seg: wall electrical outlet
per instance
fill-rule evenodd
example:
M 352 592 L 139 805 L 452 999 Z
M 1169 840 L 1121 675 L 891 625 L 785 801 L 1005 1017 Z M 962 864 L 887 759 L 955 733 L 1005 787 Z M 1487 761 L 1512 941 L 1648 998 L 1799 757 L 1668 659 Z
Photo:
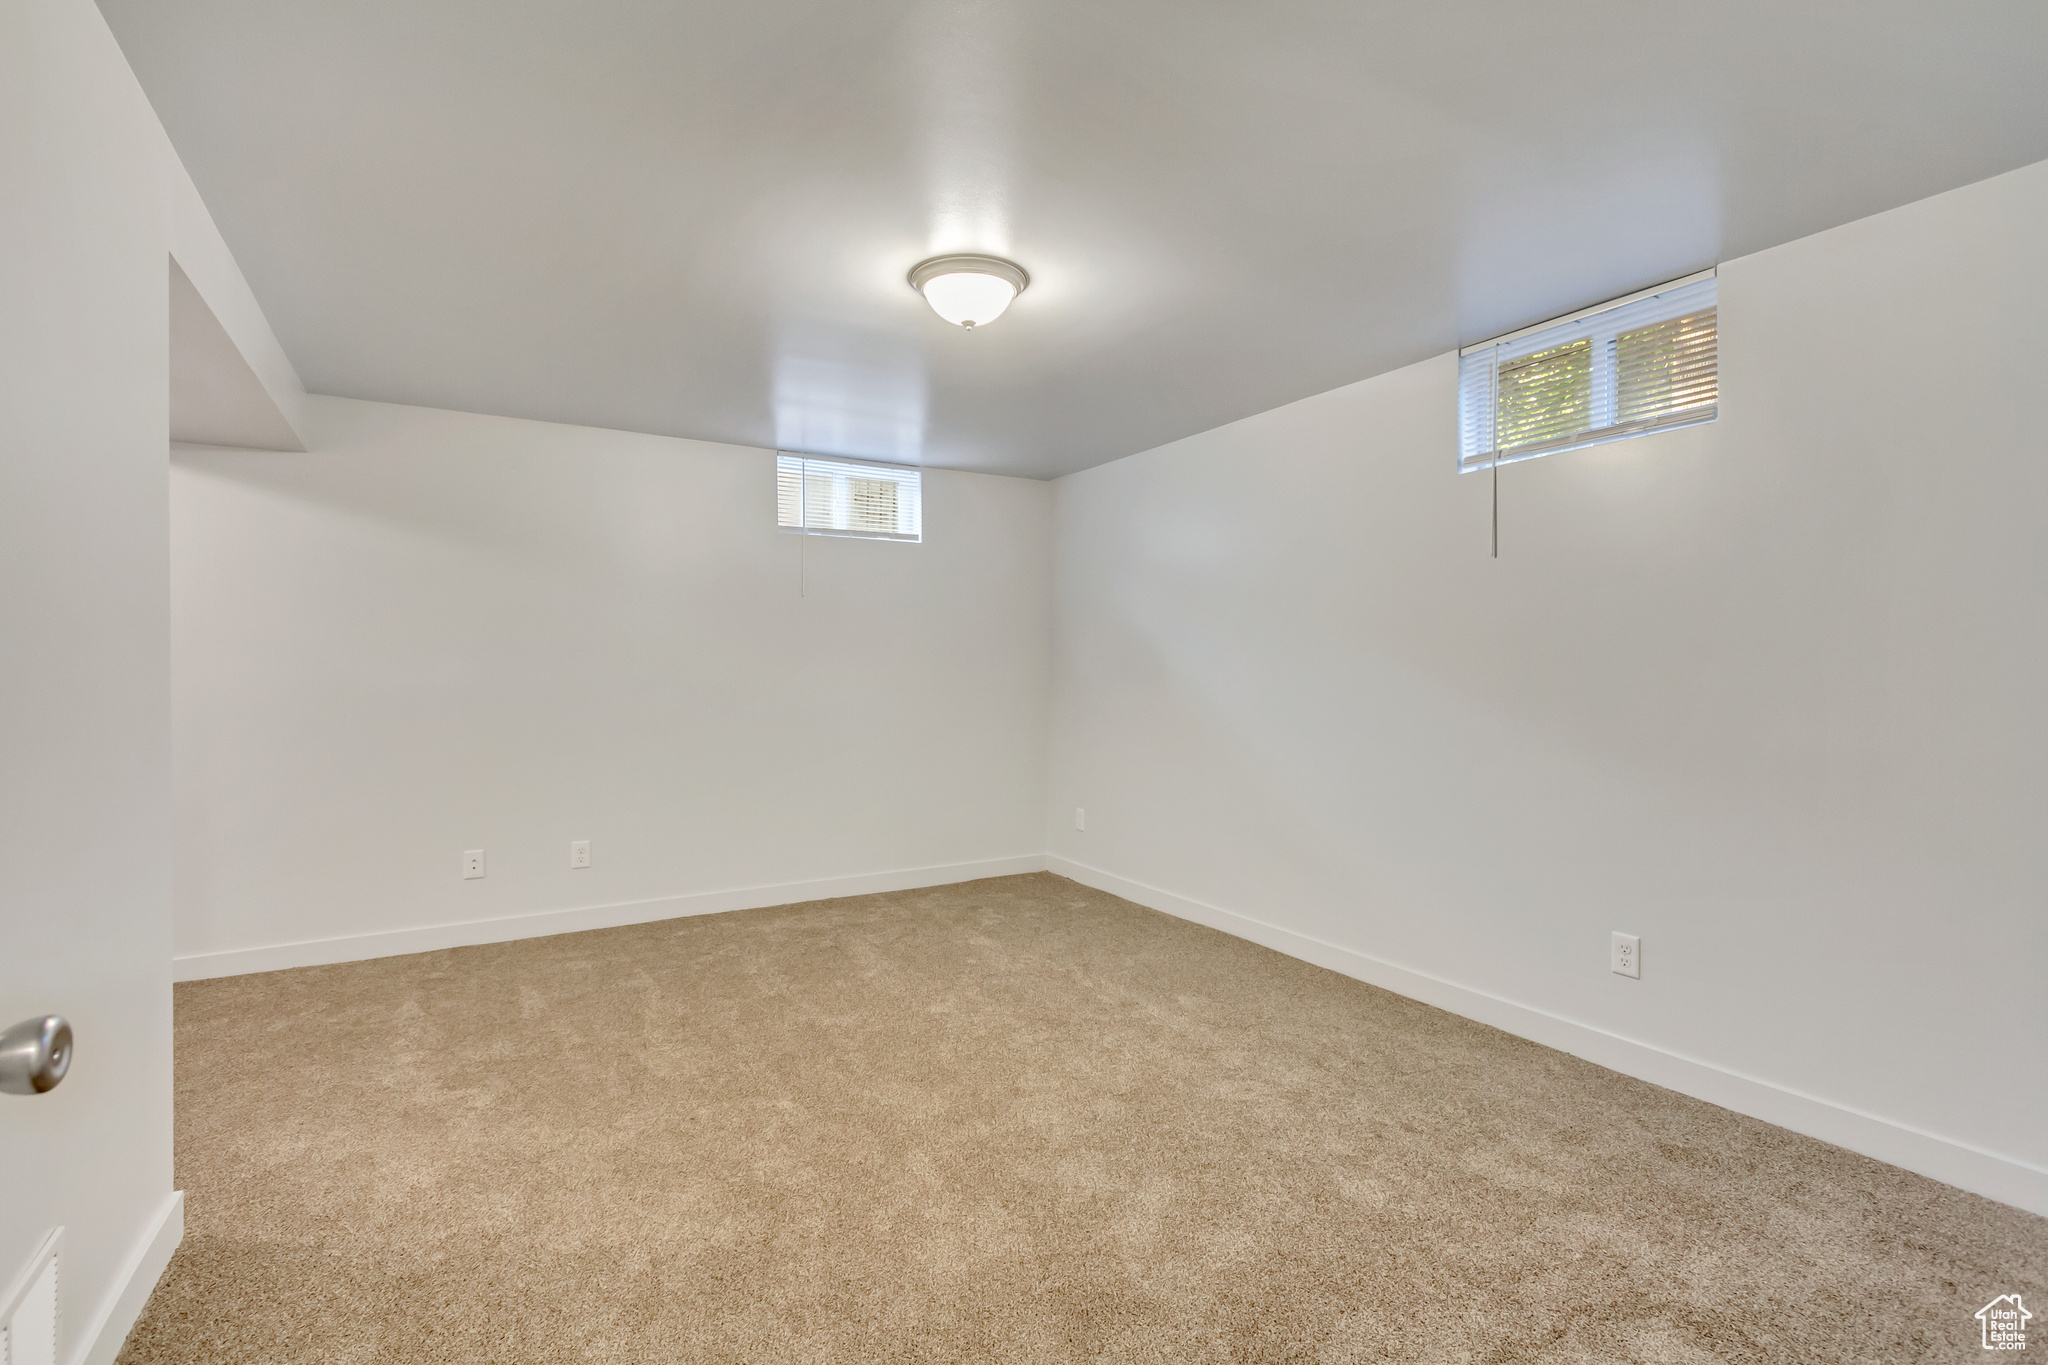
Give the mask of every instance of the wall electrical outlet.
M 571 869 L 588 868 L 591 864 L 590 842 L 586 840 L 577 840 L 570 843 L 569 864 Z
M 482 879 L 485 875 L 485 851 L 480 849 L 466 851 L 463 856 L 462 879 Z
M 1638 979 L 1641 975 L 1641 941 L 1639 936 L 1616 932 L 1611 935 L 1611 970 L 1616 974 Z
M 1078 831 L 1086 831 L 1086 813 L 1085 808 L 1077 807 L 1074 810 L 1074 828 Z

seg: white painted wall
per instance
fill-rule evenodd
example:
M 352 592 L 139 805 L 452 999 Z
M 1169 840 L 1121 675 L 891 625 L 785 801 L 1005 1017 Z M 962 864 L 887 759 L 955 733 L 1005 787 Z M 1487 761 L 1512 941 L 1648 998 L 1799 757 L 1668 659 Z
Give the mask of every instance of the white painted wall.
M 1488 479 L 1454 473 L 1455 357 L 1442 357 L 1058 481 L 1056 501 L 1054 699 L 1048 818 L 1055 869 L 1212 921 L 1563 1047 L 2048 1213 L 2048 707 L 2048 441 L 2038 411 L 2048 339 L 2047 163 L 1724 265 L 1720 279 L 1723 416 L 1717 424 L 1514 465 L 1502 471 L 1502 558 L 1488 558 Z M 1609 931 L 1643 936 L 1642 980 L 1609 974 Z
M 1048 676 L 1050 484 L 992 476 L 929 471 L 921 545 L 778 533 L 771 451 L 316 396 L 303 409 L 310 455 L 177 449 L 171 495 L 176 758 L 176 950 L 185 976 L 331 960 L 1002 872 L 1040 865 Z M 463 850 L 487 849 L 484 880 L 459 878 Z M 592 841 L 593 867 L 569 869 L 570 840 Z
M 13 0 L 0 7 L 0 1026 L 45 1013 L 66 1014 L 76 1029 L 75 1064 L 60 1088 L 39 1097 L 0 1096 L 0 1292 L 54 1227 L 64 1226 L 59 1360 L 110 1359 L 140 1300 L 177 1239 L 171 1160 L 169 732 L 165 440 L 169 211 L 160 129 L 95 7 L 86 0 Z
M 273 449 L 304 449 L 296 430 L 302 421 L 305 390 L 198 191 L 154 115 L 151 124 L 166 167 L 171 255 L 207 314 L 202 324 L 220 332 L 226 344 L 174 345 L 172 409 L 174 430 L 179 416 L 179 361 L 205 363 L 215 383 L 232 382 L 239 391 L 231 400 L 219 394 L 206 410 L 208 418 L 228 421 L 232 445 L 274 443 Z M 180 312 L 180 292 L 173 290 L 173 325 L 199 326 L 202 320 Z M 260 435 L 250 440 L 250 426 Z M 232 366 L 233 380 L 223 371 Z

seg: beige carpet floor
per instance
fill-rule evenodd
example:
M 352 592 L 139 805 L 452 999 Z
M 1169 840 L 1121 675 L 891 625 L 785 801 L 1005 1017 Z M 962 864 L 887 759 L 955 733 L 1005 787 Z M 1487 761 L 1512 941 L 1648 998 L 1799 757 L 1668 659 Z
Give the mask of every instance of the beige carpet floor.
M 1962 1361 L 1980 1358 L 1974 1310 L 2006 1291 L 2048 1305 L 2048 1221 L 1693 1100 L 1046 874 L 182 985 L 177 990 L 177 1176 L 189 1196 L 187 1236 L 121 1359 L 142 1362 L 1453 1361 Z

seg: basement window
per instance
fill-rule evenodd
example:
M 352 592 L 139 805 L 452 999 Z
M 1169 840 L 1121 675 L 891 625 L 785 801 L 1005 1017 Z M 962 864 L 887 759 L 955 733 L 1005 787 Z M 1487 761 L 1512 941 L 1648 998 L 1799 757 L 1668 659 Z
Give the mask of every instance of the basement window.
M 777 453 L 778 527 L 791 532 L 921 542 L 921 469 Z
M 1712 270 L 1620 301 L 1533 327 L 1460 351 L 1460 471 L 1466 471 L 1715 420 L 1718 415 L 1717 278 Z

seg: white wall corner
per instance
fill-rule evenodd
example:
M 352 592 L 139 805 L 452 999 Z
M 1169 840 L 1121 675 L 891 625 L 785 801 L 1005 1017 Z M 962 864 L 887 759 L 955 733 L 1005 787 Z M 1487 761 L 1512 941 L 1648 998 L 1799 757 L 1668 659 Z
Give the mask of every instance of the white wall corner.
M 87 1330 L 71 1365 L 112 1365 L 183 1238 L 184 1191 L 174 1191 L 166 1198 L 153 1222 L 131 1251 L 121 1273 Z
M 243 372 L 234 388 L 238 428 L 262 433 L 248 441 L 208 439 L 203 431 L 179 431 L 175 392 L 173 438 L 204 444 L 253 444 L 266 449 L 306 450 L 306 390 L 167 135 L 162 135 L 161 148 L 169 187 L 171 257 L 208 316 L 203 322 L 189 315 L 183 319 L 190 335 L 202 334 L 209 321 L 230 347 Z M 174 349 L 181 339 L 175 291 L 172 322 Z M 173 384 L 177 385 L 178 356 L 173 356 Z
M 169 433 L 172 444 L 282 451 L 304 450 L 306 444 L 175 257 L 169 263 Z
M 2031 1212 L 2048 1216 L 2048 1169 L 1792 1090 L 1446 980 L 1059 856 L 1047 855 L 1047 870 L 1144 906 L 1215 929 L 1625 1074 Z

